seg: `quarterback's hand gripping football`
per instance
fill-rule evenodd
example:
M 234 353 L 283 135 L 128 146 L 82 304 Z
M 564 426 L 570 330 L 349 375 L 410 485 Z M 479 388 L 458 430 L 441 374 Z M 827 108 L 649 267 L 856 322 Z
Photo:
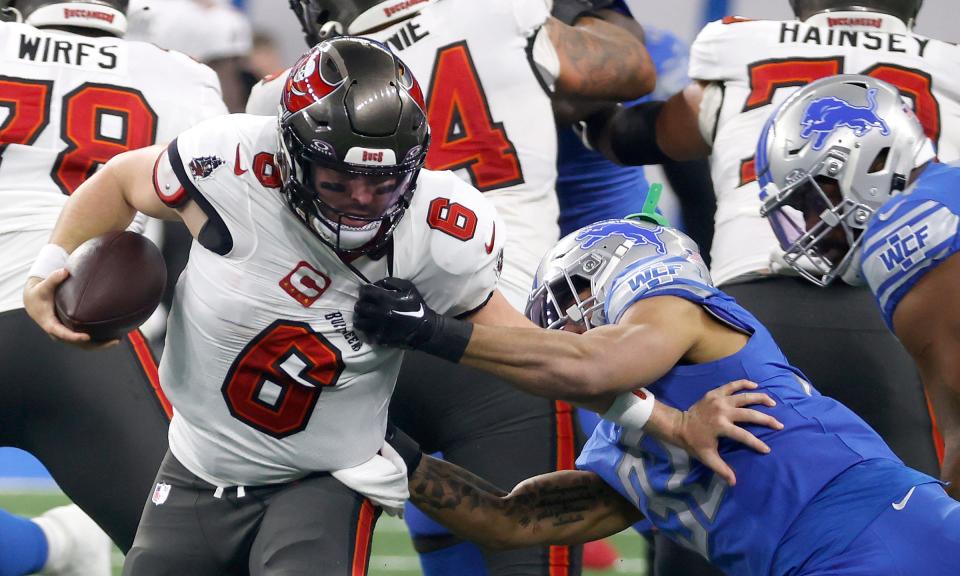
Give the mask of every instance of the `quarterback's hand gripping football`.
M 92 343 L 89 334 L 72 331 L 61 322 L 55 313 L 55 294 L 58 287 L 70 275 L 64 267 L 53 272 L 45 278 L 33 276 L 29 278 L 24 288 L 23 297 L 24 307 L 29 316 L 53 339 L 87 348 L 101 348 L 113 345 L 116 341 L 108 343 Z
M 472 327 L 470 323 L 442 316 L 429 307 L 413 283 L 408 280 L 390 277 L 361 287 L 354 311 L 353 326 L 364 333 L 368 342 L 384 346 L 415 349 L 456 362 L 461 358 L 468 342 Z

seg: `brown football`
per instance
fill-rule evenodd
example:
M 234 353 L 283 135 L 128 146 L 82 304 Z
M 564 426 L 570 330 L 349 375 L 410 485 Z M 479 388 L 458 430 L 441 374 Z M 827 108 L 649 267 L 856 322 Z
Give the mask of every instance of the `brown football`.
M 110 232 L 89 240 L 72 252 L 65 265 L 71 275 L 59 286 L 55 295 L 56 311 L 61 322 L 70 329 L 90 334 L 93 340 L 101 341 L 120 338 L 146 321 L 160 303 L 166 283 L 166 266 L 160 251 L 154 243 L 140 234 L 123 231 Z

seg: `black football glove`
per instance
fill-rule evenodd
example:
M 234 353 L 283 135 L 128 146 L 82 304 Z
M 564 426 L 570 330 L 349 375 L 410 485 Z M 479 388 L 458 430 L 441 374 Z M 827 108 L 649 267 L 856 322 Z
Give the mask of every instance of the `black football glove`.
M 375 283 L 361 286 L 358 300 L 355 305 L 353 322 L 355 327 L 365 334 L 369 342 L 385 346 L 415 349 L 455 362 L 460 361 L 472 331 L 472 324 L 443 316 L 437 313 L 427 305 L 413 283 L 408 280 L 396 278 L 386 278 Z

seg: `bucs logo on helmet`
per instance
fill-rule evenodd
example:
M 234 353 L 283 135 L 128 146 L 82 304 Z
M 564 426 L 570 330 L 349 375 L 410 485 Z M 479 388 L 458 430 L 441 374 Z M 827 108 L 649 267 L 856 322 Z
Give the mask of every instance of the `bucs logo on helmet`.
M 329 81 L 322 74 L 320 64 L 323 53 L 323 48 L 305 53 L 291 70 L 288 76 L 283 94 L 284 106 L 288 112 L 298 112 L 316 101 L 332 92 L 343 83 L 343 77 L 339 76 Z

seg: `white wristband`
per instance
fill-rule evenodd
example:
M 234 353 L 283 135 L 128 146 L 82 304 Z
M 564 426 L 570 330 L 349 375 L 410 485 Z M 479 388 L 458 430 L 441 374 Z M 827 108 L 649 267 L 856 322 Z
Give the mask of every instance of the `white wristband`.
M 642 429 L 651 417 L 655 402 L 654 396 L 649 390 L 642 389 L 634 392 L 622 394 L 616 398 L 611 406 L 601 417 L 604 419 L 630 429 Z
M 50 274 L 59 269 L 64 268 L 69 254 L 61 246 L 54 244 L 46 244 L 40 251 L 31 268 L 28 275 L 30 277 L 38 277 L 45 280 Z

